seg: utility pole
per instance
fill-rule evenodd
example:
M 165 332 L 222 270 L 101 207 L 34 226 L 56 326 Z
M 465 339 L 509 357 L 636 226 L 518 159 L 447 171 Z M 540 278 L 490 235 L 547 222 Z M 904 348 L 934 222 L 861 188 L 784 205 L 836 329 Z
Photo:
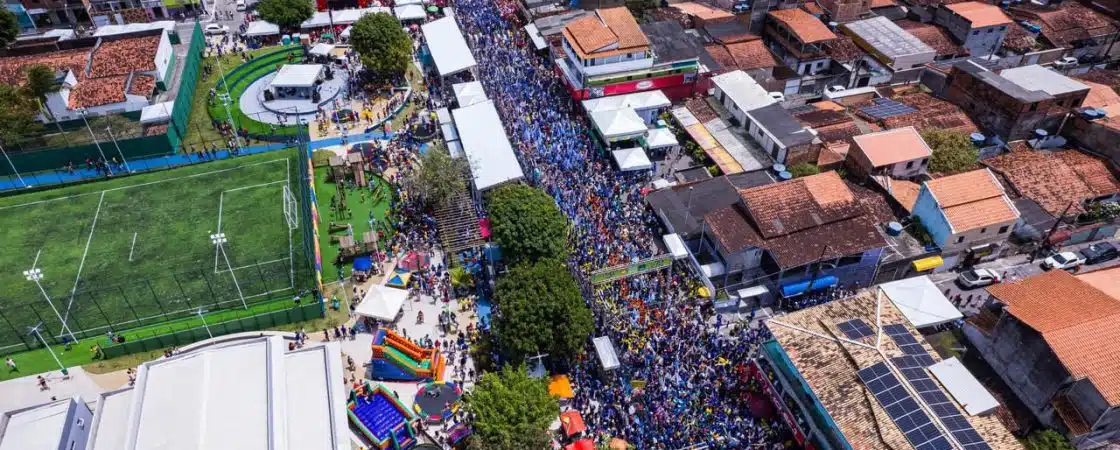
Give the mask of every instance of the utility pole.
M 82 118 L 84 123 L 100 154 L 103 162 L 104 162 L 109 175 L 112 176 L 113 172 L 111 167 L 100 145 L 100 144 L 88 122 L 86 115 L 86 108 L 79 108 L 78 111 Z
M 1038 248 L 1032 254 L 1032 261 L 1041 250 L 1042 248 L 1049 247 L 1049 240 L 1057 229 L 1062 223 L 1065 217 L 1075 202 L 1072 201 L 1067 204 L 1067 206 L 1043 238 Z
M 116 148 L 124 166 L 127 172 L 132 173 L 128 163 L 111 130 L 111 125 L 107 125 L 106 130 L 108 133 Z

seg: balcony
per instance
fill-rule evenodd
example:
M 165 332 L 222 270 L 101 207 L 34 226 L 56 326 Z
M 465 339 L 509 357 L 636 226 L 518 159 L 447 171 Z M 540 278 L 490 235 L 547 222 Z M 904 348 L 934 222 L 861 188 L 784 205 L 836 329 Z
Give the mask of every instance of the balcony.
M 1063 392 L 1055 396 L 1051 403 L 1056 413 L 1068 429 L 1071 435 L 1077 436 L 1082 435 L 1090 431 L 1090 426 L 1072 401 Z

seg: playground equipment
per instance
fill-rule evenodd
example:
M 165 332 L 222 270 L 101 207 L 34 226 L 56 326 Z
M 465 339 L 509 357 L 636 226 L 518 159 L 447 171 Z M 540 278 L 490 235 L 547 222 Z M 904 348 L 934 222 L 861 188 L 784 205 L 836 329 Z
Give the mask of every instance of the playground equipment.
M 386 283 L 387 286 L 404 289 L 407 285 L 412 275 L 411 271 L 400 269 L 394 269 L 393 273 L 390 275 L 390 279 Z
M 372 360 L 371 369 L 373 378 L 382 380 L 399 381 L 408 381 L 427 380 L 442 381 L 447 360 L 435 349 L 425 349 L 392 331 L 385 329 L 379 329 L 374 338 L 372 346 Z
M 414 399 L 414 409 L 418 415 L 430 423 L 438 423 L 451 417 L 461 406 L 462 389 L 456 383 L 435 381 L 428 383 L 420 387 Z
M 369 383 L 365 383 L 356 390 L 351 390 L 348 405 L 348 415 L 351 421 L 375 448 L 383 450 L 407 450 L 416 445 L 417 439 L 413 423 L 417 419 L 415 415 L 400 403 L 393 393 L 380 384 L 372 387 Z

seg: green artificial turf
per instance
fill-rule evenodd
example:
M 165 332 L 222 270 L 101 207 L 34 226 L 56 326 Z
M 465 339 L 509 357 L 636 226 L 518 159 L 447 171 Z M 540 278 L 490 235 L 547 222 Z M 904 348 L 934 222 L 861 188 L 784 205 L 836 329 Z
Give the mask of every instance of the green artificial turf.
M 287 64 L 289 54 L 295 55 L 291 63 L 301 63 L 303 59 L 303 50 L 299 47 L 271 47 L 268 51 L 260 52 L 254 59 L 233 68 L 227 67 L 225 78 L 233 104 L 229 105 L 229 113 L 226 112 L 226 107 L 216 98 L 208 103 L 207 109 L 211 118 L 220 121 L 227 121 L 231 114 L 234 122 L 239 128 L 247 129 L 249 133 L 261 135 L 288 136 L 295 136 L 301 127 L 295 125 L 277 126 L 261 122 L 249 117 L 240 110 L 238 100 L 250 85 L 259 79 L 277 70 L 278 65 Z M 220 77 L 216 77 L 215 86 L 218 92 L 225 92 L 225 87 Z M 195 92 L 206 100 L 209 94 L 208 88 L 205 92 Z
M 5 251 L 0 253 L 0 308 L 0 353 L 23 350 L 26 328 L 42 321 L 47 338 L 60 335 L 61 321 L 33 282 L 26 280 L 22 272 L 34 266 L 42 271 L 42 287 L 77 337 L 103 336 L 110 328 L 118 332 L 192 317 L 198 307 L 213 311 L 242 307 L 237 285 L 248 304 L 292 296 L 294 292 L 309 288 L 311 276 L 305 262 L 300 229 L 290 233 L 283 212 L 283 186 L 298 179 L 296 151 L 286 150 L 0 199 L 0 228 L 5 232 Z M 220 229 L 229 240 L 224 246 L 229 265 L 208 237 Z M 298 186 L 291 187 L 298 199 Z
M 336 184 L 327 181 L 328 167 L 315 168 L 315 187 L 320 217 L 319 239 L 322 258 L 323 281 L 327 283 L 337 281 L 339 277 L 339 267 L 334 264 L 339 252 L 339 246 L 330 242 L 330 226 L 332 222 L 338 224 L 350 223 L 357 240 L 365 232 L 370 231 L 369 219 L 371 211 L 377 222 L 377 227 L 388 233 L 385 237 L 391 237 L 395 220 L 390 217 L 390 200 L 393 190 L 388 182 L 378 177 L 371 177 L 377 184 L 376 190 L 378 194 L 371 195 L 367 192 L 364 203 L 358 190 L 353 190 L 347 193 L 347 205 L 350 210 L 350 215 L 340 215 L 330 207 L 332 197 L 338 198 Z M 350 273 L 349 263 L 341 266 L 344 278 Z M 333 233 L 340 236 L 346 232 Z M 381 250 L 386 250 L 383 244 Z

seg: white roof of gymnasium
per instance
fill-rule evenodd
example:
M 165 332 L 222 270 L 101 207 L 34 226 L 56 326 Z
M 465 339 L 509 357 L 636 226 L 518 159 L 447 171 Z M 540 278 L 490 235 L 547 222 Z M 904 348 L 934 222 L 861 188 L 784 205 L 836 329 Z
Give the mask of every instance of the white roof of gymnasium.
M 315 81 L 323 70 L 323 66 L 318 64 L 287 64 L 282 66 L 280 70 L 269 84 L 269 86 L 276 87 L 308 87 L 313 86 Z
M 355 22 L 364 15 L 382 12 L 392 15 L 392 9 L 384 7 L 372 7 L 366 8 L 337 10 L 333 11 L 333 23 L 336 25 L 347 25 Z M 314 12 L 313 17 L 300 24 L 303 29 L 330 26 L 332 18 L 330 14 L 326 11 Z
M 475 81 L 460 83 L 452 85 L 454 93 L 460 107 L 468 106 L 488 100 L 485 92 L 480 82 Z
M 930 371 L 954 398 L 965 410 L 968 414 L 973 416 L 986 414 L 997 408 L 1000 404 L 991 394 L 957 358 L 952 358 L 943 360 L 929 367 Z
M 1039 90 L 1053 96 L 1089 89 L 1086 85 L 1046 67 L 1035 64 L 1002 70 L 998 75 L 1021 87 L 1028 90 Z
M 254 37 L 259 36 L 278 35 L 280 31 L 279 26 L 275 24 L 262 20 L 256 20 L 249 23 L 244 36 Z
M 99 37 L 130 33 L 155 29 L 162 29 L 170 33 L 175 30 L 175 21 L 157 21 L 148 23 L 134 23 L 119 25 L 114 24 L 98 27 L 94 35 Z
M 123 450 L 214 450 L 235 448 L 249 450 L 346 450 L 350 448 L 346 411 L 346 397 L 340 351 L 337 343 L 327 343 L 288 353 L 286 341 L 278 335 L 220 344 L 140 365 L 124 434 Z M 108 432 L 109 423 L 101 423 L 95 433 L 102 434 Z
M 62 440 L 66 427 L 67 418 L 71 407 L 75 406 L 82 401 L 80 397 L 75 397 L 6 412 L 0 418 L 0 450 L 57 450 Z
M 356 308 L 355 313 L 364 316 L 388 322 L 394 321 L 401 310 L 404 303 L 408 296 L 408 291 L 394 288 L 382 285 L 374 285 L 368 291 Z
M 444 17 L 421 26 L 423 33 L 434 62 L 440 75 L 445 76 L 469 69 L 477 64 L 467 45 L 458 26 L 453 17 Z
M 650 149 L 655 149 L 680 145 L 674 134 L 669 128 L 655 128 L 648 130 L 645 140 L 647 147 Z
M 741 70 L 737 70 L 712 77 L 713 83 L 730 98 L 732 102 L 745 112 L 756 109 L 776 103 L 775 99 L 771 97 L 765 89 L 745 72 Z
M 604 138 L 610 139 L 644 133 L 647 129 L 645 122 L 633 109 L 620 109 L 616 110 L 593 111 L 588 114 L 596 128 Z
M 962 318 L 962 315 L 942 293 L 940 289 L 932 282 L 928 276 L 920 276 L 881 284 L 880 287 L 886 295 L 911 323 L 916 328 L 924 328 L 952 322 Z
M 86 450 L 117 450 L 124 447 L 130 410 L 134 392 L 133 387 L 104 393 L 100 395 L 95 408 L 95 413 L 91 427 L 91 433 L 87 442 Z
M 671 101 L 659 90 L 643 92 L 585 100 L 582 102 L 584 107 L 588 112 L 627 109 L 641 110 L 655 108 L 662 108 L 671 106 Z
M 426 18 L 427 14 L 423 5 L 419 4 L 410 4 L 406 5 L 402 5 L 394 7 L 394 13 L 397 18 L 402 21 L 407 20 L 418 20 Z
M 476 189 L 482 191 L 502 183 L 523 178 L 524 175 L 506 134 L 504 128 L 492 101 L 488 101 L 453 110 L 452 114 L 473 176 Z

